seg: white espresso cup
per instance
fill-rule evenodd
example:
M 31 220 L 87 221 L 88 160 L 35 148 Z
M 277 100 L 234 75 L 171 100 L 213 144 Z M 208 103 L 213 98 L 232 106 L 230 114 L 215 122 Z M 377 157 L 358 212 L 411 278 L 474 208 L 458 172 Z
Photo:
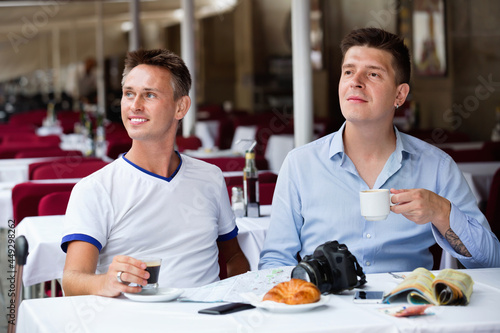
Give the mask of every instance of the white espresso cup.
M 378 221 L 386 219 L 390 212 L 390 207 L 396 205 L 391 202 L 392 195 L 388 189 L 375 189 L 373 190 L 366 190 L 360 192 L 360 203 L 361 215 L 368 221 Z

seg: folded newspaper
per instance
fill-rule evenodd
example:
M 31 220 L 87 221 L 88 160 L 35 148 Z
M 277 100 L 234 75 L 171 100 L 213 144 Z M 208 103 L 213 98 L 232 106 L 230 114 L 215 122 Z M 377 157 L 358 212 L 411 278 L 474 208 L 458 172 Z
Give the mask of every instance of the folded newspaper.
M 468 305 L 473 289 L 474 282 L 471 277 L 462 271 L 451 269 L 444 269 L 436 275 L 424 268 L 417 268 L 411 273 L 394 289 L 390 293 L 385 295 L 383 302 L 388 303 L 405 300 L 409 303 L 416 304 L 452 305 Z

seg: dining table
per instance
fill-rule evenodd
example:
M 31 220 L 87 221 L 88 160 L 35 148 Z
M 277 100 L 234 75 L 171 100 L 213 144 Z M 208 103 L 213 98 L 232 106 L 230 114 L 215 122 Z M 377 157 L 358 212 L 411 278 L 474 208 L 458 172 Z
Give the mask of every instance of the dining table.
M 226 279 L 207 286 L 186 289 L 168 288 L 160 289 L 159 297 L 151 297 L 132 294 L 123 294 L 114 298 L 95 296 L 76 296 L 22 300 L 18 312 L 14 314 L 17 325 L 17 333 L 50 332 L 194 332 L 198 333 L 211 332 L 307 333 L 312 332 L 370 332 L 391 333 L 430 332 L 452 333 L 461 332 L 500 332 L 500 268 L 476 269 L 464 270 L 474 281 L 470 302 L 464 306 L 430 306 L 421 316 L 397 317 L 389 313 L 412 306 L 406 301 L 388 304 L 362 304 L 353 302 L 353 295 L 358 288 L 344 290 L 337 294 L 323 294 L 317 303 L 298 305 L 271 304 L 260 301 L 264 292 L 276 284 L 290 279 L 290 266 L 271 270 L 253 271 Z M 387 293 L 403 281 L 388 273 L 366 274 L 367 283 L 361 290 L 377 290 Z M 225 302 L 244 302 L 253 304 L 255 308 L 223 315 L 199 314 L 199 310 L 219 305 Z M 211 294 L 216 296 L 202 296 Z
M 487 161 L 483 162 L 468 162 L 456 163 L 462 172 L 477 201 L 479 207 L 484 208 L 488 199 L 493 178 L 495 173 L 500 167 L 500 161 Z
M 62 278 L 62 274 L 65 260 L 65 255 L 60 246 L 62 237 L 63 223 L 64 215 L 54 215 L 52 216 L 36 216 L 24 218 L 17 226 L 14 231 L 16 237 L 23 235 L 26 237 L 29 248 L 29 253 L 26 264 L 23 270 L 23 283 L 26 287 L 47 281 Z M 270 221 L 271 205 L 263 205 L 261 208 L 261 217 L 256 218 L 240 217 L 236 219 L 236 224 L 239 230 L 238 235 L 238 241 L 243 252 L 249 261 L 251 270 L 257 270 L 259 258 Z

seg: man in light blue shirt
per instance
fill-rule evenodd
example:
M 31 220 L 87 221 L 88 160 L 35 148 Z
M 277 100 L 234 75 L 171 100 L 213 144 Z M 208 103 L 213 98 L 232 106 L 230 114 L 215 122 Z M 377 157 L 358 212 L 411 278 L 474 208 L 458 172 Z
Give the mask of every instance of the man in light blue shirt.
M 409 91 L 410 65 L 409 51 L 399 37 L 379 29 L 369 28 L 354 31 L 345 37 L 341 45 L 343 56 L 342 73 L 339 85 L 340 106 L 346 121 L 339 131 L 291 151 L 283 163 L 275 191 L 270 225 L 259 265 L 260 269 L 297 264 L 299 258 L 312 254 L 317 246 L 333 239 L 345 244 L 367 273 L 395 271 L 410 271 L 418 267 L 433 268 L 433 258 L 428 248 L 436 242 L 446 251 L 468 268 L 500 266 L 500 243 L 491 230 L 459 168 L 449 156 L 438 148 L 398 131 L 393 125 L 394 110 L 404 103 Z M 390 189 L 393 194 L 391 212 L 385 221 L 366 221 L 360 214 L 359 191 L 381 188 Z

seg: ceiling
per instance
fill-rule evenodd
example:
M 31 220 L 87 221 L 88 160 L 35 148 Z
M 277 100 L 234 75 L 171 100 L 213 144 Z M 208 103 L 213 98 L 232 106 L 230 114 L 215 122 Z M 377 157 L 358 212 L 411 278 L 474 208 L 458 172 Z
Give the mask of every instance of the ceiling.
M 123 30 L 123 23 L 131 21 L 130 6 L 130 1 L 124 0 L 79 1 L 63 0 L 41 0 L 37 1 L 0 1 L 0 82 L 32 73 L 38 69 L 49 69 L 53 67 L 54 62 L 59 63 L 61 67 L 95 54 L 96 42 L 96 28 L 98 20 L 98 10 L 102 7 L 102 19 L 104 34 L 104 53 L 106 57 L 115 53 L 124 54 L 127 46 L 127 32 Z M 153 25 L 164 27 L 179 23 L 183 16 L 183 12 L 180 7 L 182 0 L 141 0 L 139 6 L 140 10 L 141 30 L 144 25 Z M 236 6 L 237 0 L 194 0 L 195 16 L 199 18 L 215 15 L 231 10 Z

